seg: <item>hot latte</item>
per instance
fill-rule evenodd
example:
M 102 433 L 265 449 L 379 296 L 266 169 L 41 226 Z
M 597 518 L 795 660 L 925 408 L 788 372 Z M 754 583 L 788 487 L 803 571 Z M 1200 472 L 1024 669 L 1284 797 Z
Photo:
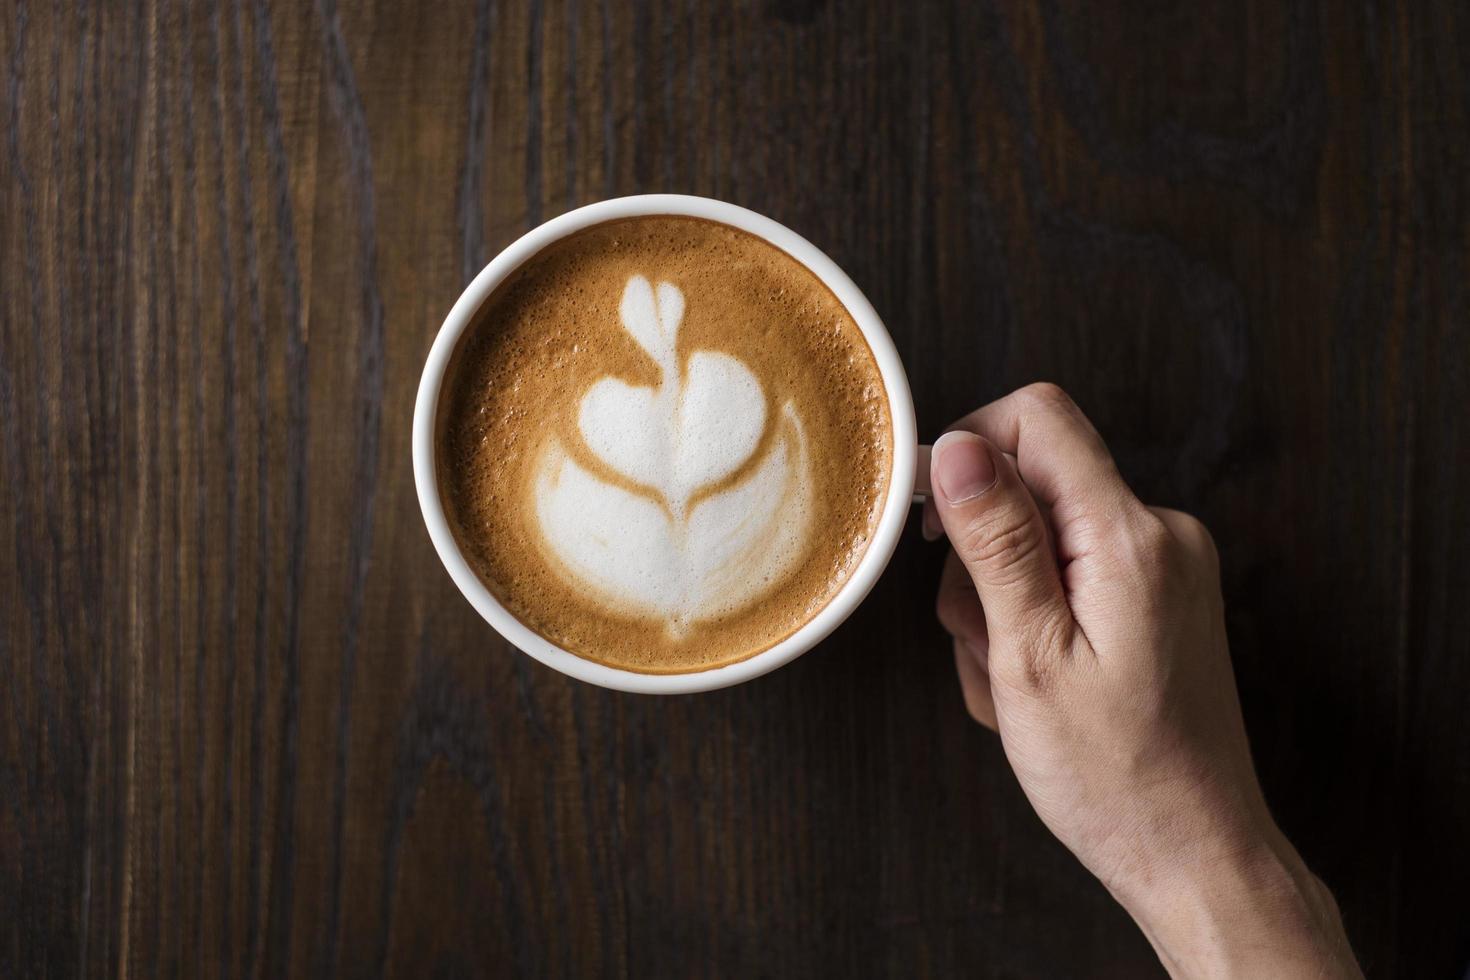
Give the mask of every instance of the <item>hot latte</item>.
M 645 673 L 689 672 L 729 664 L 768 649 L 810 620 L 848 581 L 875 530 L 888 489 L 893 439 L 887 399 L 873 355 L 849 313 L 811 271 L 766 241 L 721 223 L 659 215 L 608 222 L 565 237 L 531 258 L 493 293 L 461 340 L 449 367 L 437 416 L 436 466 L 447 517 L 463 554 L 490 591 L 524 624 L 557 645 L 592 661 Z

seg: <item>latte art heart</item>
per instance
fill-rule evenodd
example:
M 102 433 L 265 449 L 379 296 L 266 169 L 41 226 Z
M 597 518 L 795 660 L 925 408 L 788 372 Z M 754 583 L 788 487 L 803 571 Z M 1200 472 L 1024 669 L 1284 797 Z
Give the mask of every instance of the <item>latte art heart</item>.
M 758 381 L 742 362 L 725 354 L 701 351 L 694 353 L 682 378 L 676 373 L 666 377 L 659 388 L 633 387 L 618 379 L 602 378 L 583 397 L 579 414 L 579 429 L 588 448 L 610 467 L 633 482 L 659 490 L 675 514 L 682 515 L 692 493 L 731 474 L 747 460 L 759 442 L 765 427 L 765 400 Z
M 581 464 L 555 439 L 543 451 L 536 480 L 536 515 L 541 534 L 565 575 L 629 614 L 661 618 L 675 634 L 696 622 L 737 611 L 779 583 L 799 561 L 808 530 L 812 494 L 806 438 L 795 405 L 784 404 L 776 421 L 768 419 L 766 396 L 757 377 L 742 360 L 723 352 L 698 350 L 681 365 L 676 341 L 686 308 L 683 292 L 668 282 L 654 287 L 641 275 L 628 280 L 619 310 L 623 328 L 660 369 L 658 387 L 638 387 L 611 376 L 598 379 L 581 398 L 577 427 L 586 449 L 633 488 L 604 481 Z M 779 427 L 762 458 L 731 486 L 721 484 L 747 465 L 762 443 L 769 423 Z

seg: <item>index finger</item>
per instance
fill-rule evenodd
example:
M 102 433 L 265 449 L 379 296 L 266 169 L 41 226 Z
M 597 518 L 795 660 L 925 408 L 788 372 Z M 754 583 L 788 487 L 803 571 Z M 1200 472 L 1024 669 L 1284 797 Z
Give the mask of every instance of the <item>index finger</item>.
M 961 418 L 950 427 L 983 435 L 1004 452 L 1014 455 L 1020 476 L 1040 502 L 1050 507 L 1064 560 L 1074 558 L 1085 543 L 1075 540 L 1080 526 L 1105 527 L 1131 515 L 1143 507 L 1122 478 L 1104 441 L 1084 414 L 1061 388 L 1048 382 L 1026 386 Z

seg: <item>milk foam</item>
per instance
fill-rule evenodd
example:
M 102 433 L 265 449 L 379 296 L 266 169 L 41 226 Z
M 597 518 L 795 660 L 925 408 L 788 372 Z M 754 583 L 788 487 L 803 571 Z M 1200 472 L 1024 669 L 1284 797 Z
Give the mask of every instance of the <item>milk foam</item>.
M 607 482 L 577 462 L 557 439 L 544 448 L 534 480 L 538 529 L 566 575 L 624 613 L 662 618 L 676 636 L 692 623 L 724 615 L 748 605 L 788 574 L 801 559 L 809 528 L 813 492 L 805 433 L 794 404 L 787 402 L 774 422 L 779 428 L 764 456 L 743 479 L 692 501 L 699 492 L 722 482 L 750 462 L 768 428 L 766 398 L 758 379 L 741 360 L 723 352 L 695 350 L 681 371 L 676 340 L 685 309 L 684 293 L 668 282 L 654 287 L 641 275 L 628 280 L 620 307 L 622 326 L 661 370 L 658 387 L 638 387 L 608 376 L 597 380 L 581 398 L 578 432 L 590 453 L 642 492 Z

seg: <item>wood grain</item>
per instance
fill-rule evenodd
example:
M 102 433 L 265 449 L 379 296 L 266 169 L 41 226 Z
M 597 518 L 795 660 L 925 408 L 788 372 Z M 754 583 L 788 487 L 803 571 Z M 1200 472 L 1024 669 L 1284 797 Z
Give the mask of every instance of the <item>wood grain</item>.
M 713 195 L 765 212 L 814 240 L 854 276 L 889 324 L 911 373 L 923 432 L 1030 379 L 1057 380 L 1092 414 L 1142 496 L 1201 514 L 1221 544 L 1236 671 L 1262 777 L 1279 818 L 1338 896 L 1370 976 L 1458 976 L 1470 955 L 1463 886 L 1470 877 L 1470 572 L 1470 309 L 1470 9 L 1452 0 L 1092 5 L 1068 0 L 884 3 L 477 0 L 463 4 L 0 0 L 4 141 L 0 171 L 0 975 L 277 976 L 1130 976 L 1159 972 L 1132 923 L 1037 823 L 991 736 L 967 722 L 931 606 L 940 555 L 911 531 L 873 597 L 823 647 L 770 677 L 719 694 L 652 700 L 576 685 L 506 648 L 456 593 L 422 530 L 408 461 L 412 399 L 425 352 L 452 299 L 487 260 L 532 224 L 601 197 L 659 189 Z

